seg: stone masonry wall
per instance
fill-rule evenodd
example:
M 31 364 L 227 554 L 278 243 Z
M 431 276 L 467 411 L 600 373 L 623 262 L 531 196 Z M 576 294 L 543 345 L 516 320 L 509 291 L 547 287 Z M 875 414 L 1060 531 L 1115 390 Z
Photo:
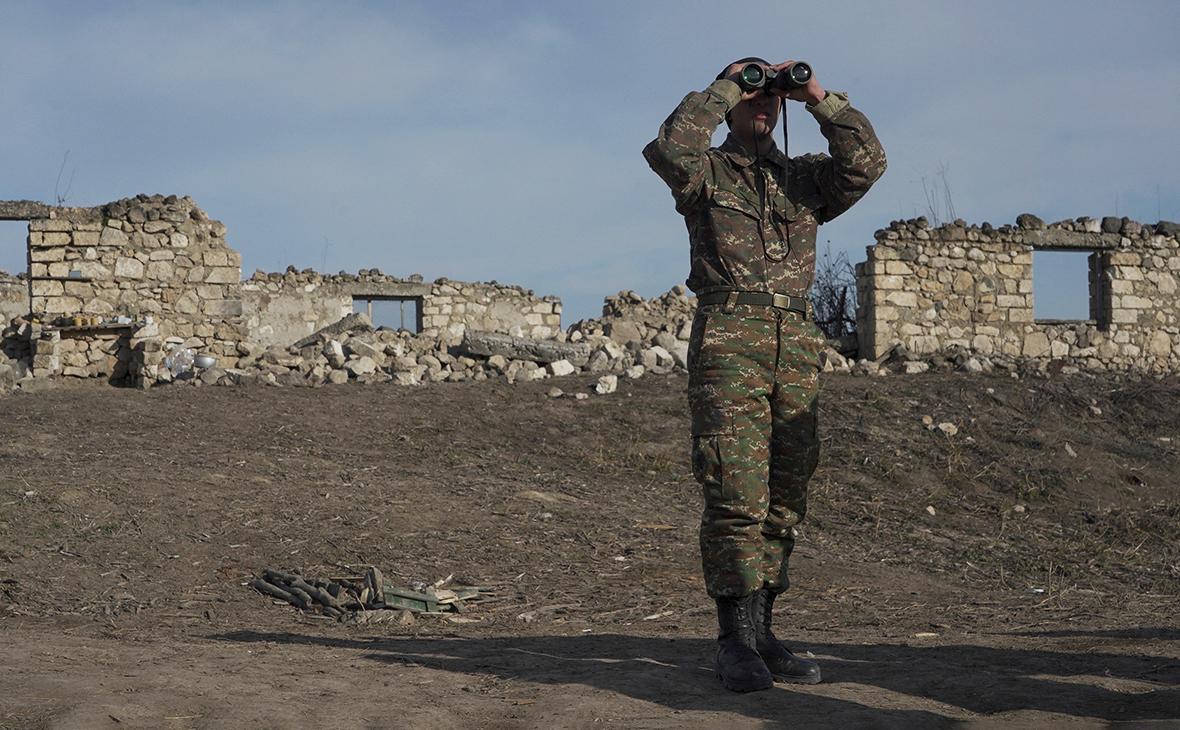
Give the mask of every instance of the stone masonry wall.
M 246 328 L 252 341 L 265 345 L 289 345 L 352 312 L 354 298 L 392 299 L 399 298 L 417 300 L 420 319 L 415 328 L 424 333 L 460 339 L 467 329 L 496 332 L 544 339 L 561 333 L 561 301 L 554 296 L 537 298 L 530 289 L 496 283 L 471 283 L 439 279 L 432 283 L 423 282 L 421 277 L 397 278 L 374 269 L 362 270 L 355 275 L 344 273 L 329 275 L 310 270 L 296 271 L 293 267 L 282 273 L 256 272 L 242 287 Z
M 1180 263 L 1180 226 L 1166 222 L 1148 226 L 1124 218 L 1080 219 L 1046 225 L 1038 218 L 1026 213 L 1018 218 L 1016 226 L 968 226 L 962 221 L 932 229 L 923 218 L 896 222 L 875 234 L 878 243 L 867 248 L 868 260 L 856 266 L 859 296 L 858 327 L 861 358 L 878 359 L 898 344 L 917 356 L 959 349 L 990 357 L 1030 359 L 1044 363 L 1054 360 L 1090 370 L 1133 370 L 1156 373 L 1180 371 L 1180 300 L 1176 295 Z M 1034 250 L 1090 251 L 1090 319 L 1075 321 L 1034 320 L 1032 267 Z
M 226 226 L 209 218 L 187 197 L 143 195 L 92 208 L 61 208 L 20 201 L 0 204 L 0 218 L 28 220 L 32 323 L 27 335 L 34 343 L 33 371 L 35 376 L 63 374 L 87 377 L 136 378 L 144 366 L 153 367 L 159 361 L 163 342 L 222 357 L 237 357 L 241 340 L 240 255 L 225 243 Z

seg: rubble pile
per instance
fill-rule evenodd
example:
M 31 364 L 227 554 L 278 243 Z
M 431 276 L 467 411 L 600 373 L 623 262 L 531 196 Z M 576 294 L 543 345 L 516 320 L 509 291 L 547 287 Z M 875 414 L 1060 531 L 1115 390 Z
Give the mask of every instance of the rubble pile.
M 539 339 L 467 329 L 460 337 L 434 330 L 418 334 L 403 330 L 375 329 L 364 314 L 353 314 L 288 347 L 239 344 L 237 358 L 224 358 L 209 368 L 189 367 L 185 359 L 178 360 L 180 367 L 158 367 L 155 382 L 184 382 L 208 385 L 261 384 L 315 386 L 350 382 L 410 385 L 432 382 L 461 382 L 503 378 L 510 383 L 535 381 L 583 373 L 600 375 L 594 392 L 607 393 L 616 389 L 619 377 L 637 378 L 647 374 L 664 375 L 687 370 L 688 339 L 695 302 L 679 286 L 655 299 L 645 300 L 630 291 L 607 299 L 602 319 L 580 321 L 559 337 Z M 176 338 L 165 342 L 165 350 L 171 352 L 186 345 Z
M 19 380 L 27 376 L 33 355 L 32 344 L 28 336 L 30 329 L 29 321 L 21 317 L 16 317 L 0 331 L 0 392 L 11 390 Z
M 568 336 L 571 341 L 607 336 L 617 343 L 626 346 L 635 343 L 641 346 L 659 345 L 668 349 L 673 340 L 688 341 L 696 305 L 695 300 L 683 285 L 677 285 L 667 292 L 650 300 L 646 300 L 633 291 L 623 291 L 612 297 L 605 298 L 602 317 L 579 321 L 569 327 Z
M 1011 357 L 997 354 L 983 355 L 961 346 L 953 345 L 935 353 L 914 353 L 898 342 L 884 354 L 875 359 L 846 357 L 833 348 L 827 348 L 820 356 L 821 371 L 827 373 L 843 373 L 858 376 L 886 376 L 892 374 L 915 375 L 928 372 L 991 373 L 1007 374 L 1012 377 L 1048 377 L 1054 375 L 1077 375 L 1087 370 L 1065 360 L 1050 360 L 1028 357 Z

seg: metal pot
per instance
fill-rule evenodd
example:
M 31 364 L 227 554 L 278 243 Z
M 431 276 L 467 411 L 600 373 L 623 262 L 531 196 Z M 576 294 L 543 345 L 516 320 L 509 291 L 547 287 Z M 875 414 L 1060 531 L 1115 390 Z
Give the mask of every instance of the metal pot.
M 217 361 L 214 356 L 205 354 L 200 354 L 195 356 L 194 361 L 194 365 L 198 368 L 203 369 L 207 369 L 215 366 Z

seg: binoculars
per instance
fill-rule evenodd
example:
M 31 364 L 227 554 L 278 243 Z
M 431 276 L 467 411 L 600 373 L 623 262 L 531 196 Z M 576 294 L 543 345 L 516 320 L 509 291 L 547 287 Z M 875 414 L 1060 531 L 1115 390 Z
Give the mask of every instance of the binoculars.
M 773 90 L 788 91 L 805 86 L 812 77 L 812 70 L 809 64 L 802 62 L 796 62 L 779 72 L 757 63 L 748 63 L 741 68 L 738 74 L 738 84 L 745 93 L 760 90 L 767 92 Z

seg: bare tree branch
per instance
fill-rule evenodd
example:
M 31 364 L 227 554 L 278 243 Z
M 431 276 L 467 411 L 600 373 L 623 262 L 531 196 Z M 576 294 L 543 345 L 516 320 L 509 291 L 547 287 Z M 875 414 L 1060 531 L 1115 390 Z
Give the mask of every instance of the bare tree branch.
M 816 274 L 810 295 L 814 311 L 814 321 L 828 339 L 832 339 L 857 332 L 855 315 L 857 302 L 854 270 L 845 253 L 833 255 L 829 244 L 822 257 L 817 258 Z
M 76 172 L 76 166 L 72 169 L 64 191 L 61 188 L 61 182 L 63 174 L 67 164 L 70 151 L 67 149 L 64 154 L 57 176 L 55 183 L 54 194 L 55 203 L 59 207 L 63 206 L 67 200 Z

